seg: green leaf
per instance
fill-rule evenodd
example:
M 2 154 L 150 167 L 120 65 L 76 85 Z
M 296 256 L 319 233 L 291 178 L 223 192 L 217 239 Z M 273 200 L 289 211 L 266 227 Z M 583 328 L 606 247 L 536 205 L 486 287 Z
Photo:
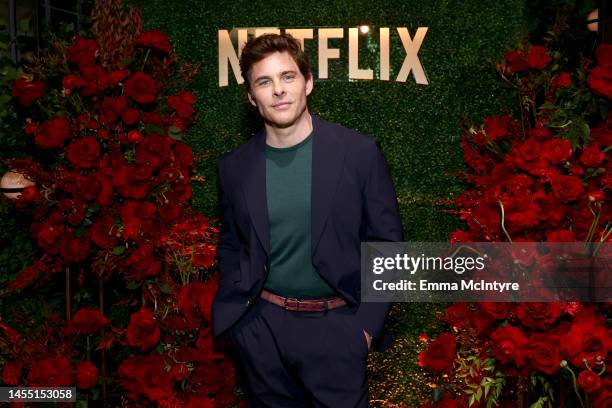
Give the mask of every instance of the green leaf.
M 181 131 L 180 128 L 174 126 L 170 126 L 168 132 L 169 130 L 169 135 L 172 139 L 176 140 L 180 140 L 179 141 L 183 139 L 183 136 Z
M 126 248 L 123 246 L 117 246 L 113 248 L 112 253 L 115 255 L 122 255 L 125 251 Z
M 75 235 L 76 237 L 80 237 L 84 234 L 85 230 L 85 227 L 82 223 L 75 231 Z
M 127 289 L 132 290 L 139 288 L 141 286 L 141 282 L 137 281 L 131 281 L 127 283 L 126 286 Z
M 476 400 L 479 401 L 480 401 L 480 400 L 482 396 L 483 392 L 482 388 L 479 388 L 475 395 Z
M 173 291 L 172 287 L 166 282 L 163 282 L 159 287 L 161 291 L 165 294 L 171 294 Z

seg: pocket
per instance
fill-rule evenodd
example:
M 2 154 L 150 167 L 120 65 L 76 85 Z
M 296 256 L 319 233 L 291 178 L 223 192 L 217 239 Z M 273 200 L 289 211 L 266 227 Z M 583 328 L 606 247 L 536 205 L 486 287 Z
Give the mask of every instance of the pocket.
M 361 355 L 367 355 L 369 351 L 366 337 L 363 329 L 353 314 L 347 314 L 342 316 L 346 323 L 347 328 L 353 342 L 357 342 L 358 348 Z

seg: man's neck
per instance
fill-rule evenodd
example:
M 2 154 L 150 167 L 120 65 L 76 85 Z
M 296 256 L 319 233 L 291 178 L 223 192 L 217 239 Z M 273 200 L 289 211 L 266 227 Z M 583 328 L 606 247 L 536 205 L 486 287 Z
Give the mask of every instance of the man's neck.
M 312 119 L 307 109 L 305 110 L 298 120 L 291 126 L 284 128 L 280 128 L 271 126 L 267 123 L 265 124 L 266 134 L 266 141 L 267 145 L 277 148 L 285 148 L 293 146 L 299 143 L 308 137 L 313 131 Z

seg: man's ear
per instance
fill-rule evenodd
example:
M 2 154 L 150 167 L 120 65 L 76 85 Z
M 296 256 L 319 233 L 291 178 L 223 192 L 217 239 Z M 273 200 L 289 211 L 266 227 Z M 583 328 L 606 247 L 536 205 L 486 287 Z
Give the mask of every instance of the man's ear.
M 311 72 L 310 71 L 307 75 L 306 80 L 306 95 L 309 95 L 312 91 L 314 84 L 313 77 Z
M 250 103 L 255 107 L 257 107 L 257 104 L 255 99 L 253 95 L 252 95 L 250 90 L 248 91 L 247 92 L 247 96 Z

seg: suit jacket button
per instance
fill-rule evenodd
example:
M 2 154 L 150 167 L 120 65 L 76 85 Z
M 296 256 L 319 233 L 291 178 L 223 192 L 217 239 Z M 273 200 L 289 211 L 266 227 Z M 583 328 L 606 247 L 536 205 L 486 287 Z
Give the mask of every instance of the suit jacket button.
M 252 299 L 248 299 L 245 305 L 246 309 L 247 308 L 251 305 L 252 301 Z

